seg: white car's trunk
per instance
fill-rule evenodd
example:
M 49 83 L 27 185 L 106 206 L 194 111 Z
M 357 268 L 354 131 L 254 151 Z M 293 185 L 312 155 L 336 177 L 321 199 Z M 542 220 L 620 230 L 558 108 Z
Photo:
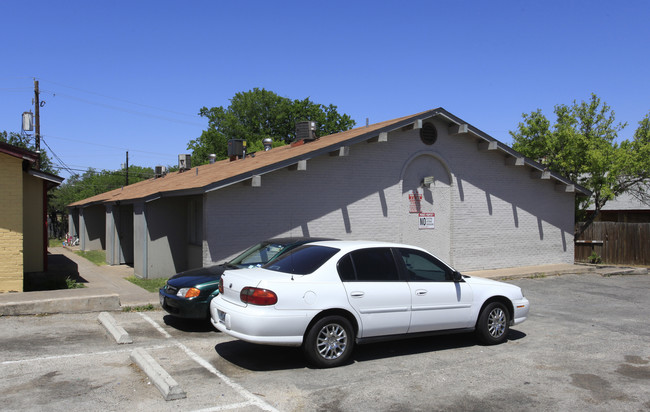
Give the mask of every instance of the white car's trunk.
M 251 269 L 244 269 L 233 271 L 225 271 L 222 276 L 223 288 L 222 298 L 231 303 L 240 306 L 247 306 L 240 300 L 240 292 L 246 287 L 257 287 L 264 280 L 277 280 L 282 281 L 291 275 L 259 268 L 253 268 Z

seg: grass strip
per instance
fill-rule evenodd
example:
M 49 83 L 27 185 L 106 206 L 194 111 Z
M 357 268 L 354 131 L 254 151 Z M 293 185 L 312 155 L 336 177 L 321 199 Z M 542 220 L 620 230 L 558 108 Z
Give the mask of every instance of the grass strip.
M 163 286 L 164 286 L 167 280 L 166 278 L 142 279 L 135 276 L 131 276 L 126 278 L 130 282 L 150 292 L 156 292 Z

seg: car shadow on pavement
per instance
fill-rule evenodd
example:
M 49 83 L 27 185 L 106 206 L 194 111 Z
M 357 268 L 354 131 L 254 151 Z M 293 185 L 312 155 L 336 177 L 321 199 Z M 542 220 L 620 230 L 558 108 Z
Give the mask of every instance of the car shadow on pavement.
M 216 344 L 215 351 L 225 360 L 240 367 L 253 371 L 267 371 L 297 369 L 311 367 L 304 356 L 300 348 L 264 345 L 259 345 L 237 340 Z M 472 333 L 465 333 L 461 334 L 426 336 L 359 345 L 356 346 L 349 363 L 370 361 L 395 357 L 469 347 L 481 345 Z M 508 341 L 514 341 L 524 338 L 526 334 L 519 331 L 510 329 L 508 335 Z
M 360 362 L 417 354 L 469 347 L 479 345 L 472 333 L 464 333 L 462 334 L 426 336 L 399 340 L 380 342 L 363 345 L 357 347 L 353 356 L 354 360 Z
M 358 345 L 353 356 L 354 361 L 361 362 L 387 358 L 400 356 L 442 351 L 446 350 L 478 346 L 482 346 L 473 333 L 461 333 L 457 334 L 425 336 L 407 339 L 381 342 L 359 346 Z M 526 336 L 524 333 L 510 329 L 508 335 L 508 341 L 514 341 L 522 338 Z
M 300 348 L 296 347 L 261 345 L 254 344 L 238 340 L 235 340 L 217 344 L 215 349 L 219 356 L 229 362 L 242 368 L 254 371 L 274 371 L 281 370 L 300 369 L 308 366 Z
M 516 341 L 523 338 L 527 336 L 526 334 L 517 330 L 509 329 L 508 337 L 508 341 Z
M 165 315 L 163 318 L 163 321 L 166 325 L 183 332 L 191 332 L 202 333 L 217 332 L 212 325 L 209 319 L 191 319 L 181 318 L 169 315 Z

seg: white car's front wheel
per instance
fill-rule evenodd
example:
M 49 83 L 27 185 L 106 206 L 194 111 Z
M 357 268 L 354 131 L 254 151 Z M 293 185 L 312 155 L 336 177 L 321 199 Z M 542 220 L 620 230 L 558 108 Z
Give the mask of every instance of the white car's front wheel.
M 354 332 L 352 326 L 348 320 L 341 316 L 327 316 L 317 321 L 310 329 L 305 338 L 303 345 L 303 349 L 309 361 L 317 367 L 326 368 L 339 366 L 345 363 L 351 355 L 355 343 Z
M 502 343 L 506 341 L 509 328 L 509 313 L 506 307 L 501 302 L 492 302 L 484 308 L 479 317 L 476 327 L 476 332 L 478 337 L 481 342 L 487 345 L 492 345 Z

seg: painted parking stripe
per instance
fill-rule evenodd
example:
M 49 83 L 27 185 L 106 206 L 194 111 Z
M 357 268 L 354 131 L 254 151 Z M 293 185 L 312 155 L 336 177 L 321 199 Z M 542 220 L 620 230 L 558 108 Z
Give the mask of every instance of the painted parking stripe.
M 251 402 L 243 402 L 241 403 L 231 404 L 223 406 L 218 407 L 214 407 L 197 410 L 191 411 L 194 412 L 216 412 L 235 409 L 244 408 L 251 406 Z
M 193 360 L 223 381 L 227 385 L 234 389 L 238 394 L 247 399 L 248 402 L 229 405 L 221 407 L 205 409 L 200 411 L 217 411 L 238 408 L 252 405 L 267 411 L 280 412 L 272 406 L 231 380 L 225 375 L 216 369 L 214 366 L 183 344 L 175 339 L 156 322 L 143 312 L 137 312 L 141 317 L 153 326 L 164 336 L 172 341 L 178 348 L 182 350 Z
M 156 322 L 148 316 L 142 312 L 138 312 L 139 315 L 145 320 L 149 323 L 159 332 L 166 338 L 170 339 L 173 337 Z
M 70 358 L 81 357 L 103 356 L 104 355 L 115 354 L 127 352 L 130 352 L 134 349 L 128 348 L 130 349 L 118 349 L 106 351 L 83 353 L 69 354 L 25 359 L 5 361 L 0 362 L 0 365 L 21 364 L 21 363 L 38 362 Z M 161 349 L 168 348 L 174 344 L 172 343 L 165 345 L 157 345 L 146 347 L 146 349 L 151 350 Z

